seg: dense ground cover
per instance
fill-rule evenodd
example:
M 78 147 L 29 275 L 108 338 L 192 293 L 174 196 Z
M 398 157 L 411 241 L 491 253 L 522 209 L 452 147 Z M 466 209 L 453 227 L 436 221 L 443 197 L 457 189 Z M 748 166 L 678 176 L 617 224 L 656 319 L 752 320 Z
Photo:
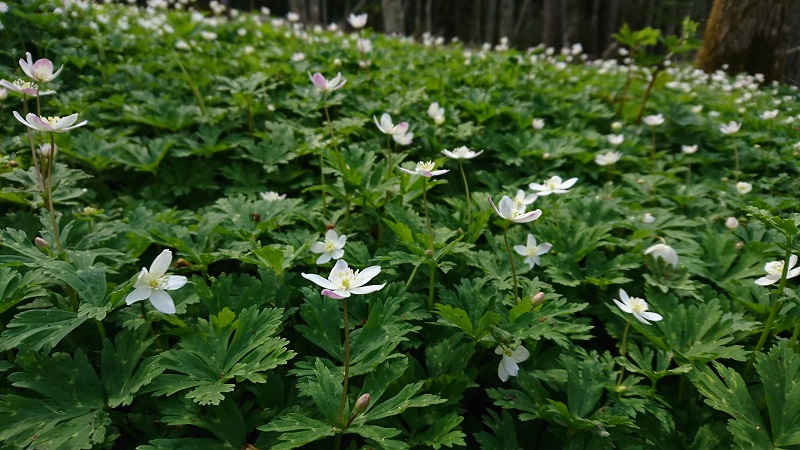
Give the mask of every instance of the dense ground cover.
M 0 218 L 0 449 L 138 448 L 142 449 L 307 448 L 675 448 L 791 448 L 800 444 L 797 338 L 800 330 L 794 265 L 798 251 L 796 89 L 759 85 L 756 77 L 701 74 L 686 66 L 668 67 L 654 85 L 641 125 L 636 123 L 649 72 L 612 61 L 587 61 L 579 50 L 513 52 L 502 47 L 474 49 L 372 35 L 366 27 L 354 33 L 310 28 L 265 15 L 201 13 L 75 3 L 55 9 L 46 1 L 7 5 L 0 17 L 0 73 L 9 95 L 1 101 L 3 214 Z M 73 130 L 52 134 L 47 127 L 66 125 L 48 117 L 78 113 Z M 46 81 L 23 98 L 18 81 L 30 76 Z M 625 104 L 618 101 L 630 78 Z

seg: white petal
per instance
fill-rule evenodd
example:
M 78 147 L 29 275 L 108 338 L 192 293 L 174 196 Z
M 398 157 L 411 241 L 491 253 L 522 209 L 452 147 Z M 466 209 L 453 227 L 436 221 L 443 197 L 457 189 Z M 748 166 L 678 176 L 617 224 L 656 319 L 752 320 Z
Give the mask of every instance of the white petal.
M 643 317 L 640 313 L 636 312 L 633 313 L 633 314 L 636 319 L 645 324 L 650 325 L 650 321 L 649 323 L 646 318 Z
M 632 313 L 633 311 L 629 306 L 615 299 L 613 299 L 613 300 L 620 310 L 621 310 L 626 313 Z
M 642 317 L 648 320 L 653 321 L 660 321 L 664 318 L 659 314 L 654 312 L 645 311 L 645 312 L 640 313 Z
M 627 305 L 630 301 L 630 298 L 626 291 L 625 291 L 622 289 L 620 289 L 619 295 L 622 302 Z
M 135 288 L 144 287 L 144 286 L 148 286 L 147 281 L 148 276 L 148 272 L 146 268 L 142 268 L 137 278 L 137 280 L 134 285 Z
M 164 275 L 169 268 L 172 258 L 172 252 L 166 248 L 163 252 L 156 257 L 151 266 L 149 271 L 152 276 L 156 278 L 159 278 Z
M 126 298 L 126 304 L 130 305 L 134 303 L 145 299 L 151 296 L 152 290 L 150 287 L 138 287 L 130 293 L 128 295 Z
M 572 187 L 578 180 L 578 178 L 572 178 L 567 180 L 560 184 L 559 188 L 562 189 L 568 189 Z
M 347 292 L 342 292 L 342 295 L 340 295 L 340 291 L 336 291 L 328 289 L 322 289 L 324 290 L 320 293 L 324 296 L 335 299 L 340 299 L 345 298 L 350 296 L 351 295 Z
M 520 344 L 513 352 L 511 358 L 518 363 L 522 362 L 528 359 L 530 355 L 529 351 L 525 347 Z
M 532 269 L 538 264 L 540 265 L 540 259 L 536 256 L 529 256 L 525 258 L 524 262 L 529 265 L 529 268 Z
M 332 257 L 331 253 L 329 253 L 325 252 L 320 255 L 316 261 L 316 264 L 320 265 L 329 262 L 332 258 Z
M 787 279 L 793 278 L 799 275 L 800 275 L 800 267 L 793 269 L 788 271 L 787 275 Z
M 372 285 L 353 288 L 349 290 L 352 294 L 366 294 L 379 291 L 385 286 L 385 283 L 380 285 Z
M 150 296 L 150 301 L 153 306 L 159 311 L 166 314 L 175 314 L 176 312 L 175 306 L 173 301 L 169 294 L 162 290 L 154 290 Z
M 340 272 L 346 270 L 349 268 L 347 263 L 343 260 L 338 260 L 332 269 L 330 274 L 329 276 L 329 280 L 335 273 Z
M 325 251 L 325 243 L 323 242 L 314 242 L 310 247 L 310 251 L 313 253 L 324 253 Z
M 340 249 L 344 247 L 346 243 L 346 235 L 341 235 L 336 241 L 335 243 L 337 248 Z
M 755 283 L 758 285 L 765 286 L 773 284 L 778 281 L 779 278 L 773 278 L 772 276 L 768 275 L 755 280 Z
M 528 234 L 527 239 L 527 247 L 531 248 L 535 248 L 537 246 L 537 242 L 535 238 L 532 234 Z
M 543 185 L 536 183 L 530 183 L 528 187 L 532 190 L 538 191 L 542 191 L 546 189 L 545 188 Z
M 504 352 L 504 350 L 502 346 L 499 346 L 495 348 L 495 353 L 498 355 L 502 355 Z
M 514 251 L 520 255 L 525 256 L 527 255 L 527 247 L 526 247 L 522 245 L 516 245 L 512 248 L 514 248 Z
M 344 250 L 342 249 L 335 249 L 334 251 L 330 253 L 332 259 L 337 259 L 335 260 L 341 259 L 344 255 Z
M 503 368 L 509 376 L 517 376 L 519 369 L 517 362 L 510 357 L 504 355 L 501 361 Z
M 380 273 L 381 269 L 381 266 L 372 266 L 367 268 L 360 272 L 354 281 L 356 287 L 362 286 L 364 285 Z
M 321 287 L 328 289 L 338 289 L 333 283 L 326 279 L 318 275 L 314 274 L 308 274 L 302 273 L 301 276 L 306 279 L 312 282 Z
M 409 170 L 401 167 L 398 167 L 399 170 L 408 174 L 413 175 L 418 175 L 420 174 L 416 171 Z
M 518 223 L 527 223 L 533 221 L 537 219 L 541 216 L 542 212 L 540 209 L 537 209 L 515 219 L 513 219 L 513 222 Z
M 325 235 L 325 239 L 328 240 L 336 241 L 338 238 L 338 234 L 333 229 L 329 229 L 326 233 Z
M 552 243 L 544 243 L 536 247 L 536 254 L 538 255 L 542 255 L 550 251 L 552 247 Z
M 187 278 L 184 276 L 169 276 L 166 284 L 163 290 L 175 290 L 180 288 L 184 286 L 187 282 Z
M 794 254 L 793 253 L 790 257 L 789 262 L 789 269 L 791 269 L 795 267 L 797 263 L 798 259 L 798 256 Z
M 500 216 L 510 220 L 512 217 L 512 213 L 513 203 L 511 199 L 507 196 L 503 196 L 503 197 L 499 203 L 498 207 Z
M 500 364 L 498 366 L 498 377 L 504 382 L 508 380 L 509 376 L 509 375 L 505 370 L 503 365 L 503 361 L 501 360 Z

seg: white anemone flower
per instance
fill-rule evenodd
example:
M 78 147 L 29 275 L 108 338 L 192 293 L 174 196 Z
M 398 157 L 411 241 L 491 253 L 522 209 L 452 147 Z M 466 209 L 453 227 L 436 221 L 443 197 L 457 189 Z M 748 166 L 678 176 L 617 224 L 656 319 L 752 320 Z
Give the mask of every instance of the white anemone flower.
M 545 123 L 544 119 L 536 118 L 532 120 L 532 126 L 534 130 L 538 131 L 545 127 Z
M 501 345 L 495 349 L 495 353 L 499 355 L 503 355 L 500 363 L 498 367 L 498 375 L 501 381 L 507 381 L 510 376 L 517 376 L 519 369 L 518 364 L 528 359 L 530 355 L 529 351 L 524 346 L 520 345 L 515 349 L 510 349 Z
M 343 78 L 341 72 L 337 73 L 337 76 L 329 81 L 320 73 L 318 72 L 313 75 L 309 73 L 309 77 L 313 84 L 319 91 L 326 92 L 331 92 L 339 89 L 343 87 L 347 80 Z
M 348 23 L 355 29 L 359 29 L 362 28 L 366 25 L 368 17 L 369 16 L 365 13 L 361 14 L 350 14 L 347 19 Z
M 741 181 L 737 183 L 736 184 L 736 188 L 738 192 L 738 193 L 743 195 L 748 193 L 752 191 L 752 184 L 747 182 L 743 182 Z
M 515 208 L 524 210 L 526 206 L 532 204 L 538 199 L 538 195 L 534 194 L 527 194 L 522 189 L 518 189 L 518 190 L 515 196 L 512 200 L 512 207 Z
M 692 154 L 696 152 L 699 146 L 695 145 L 690 145 L 692 146 L 686 145 L 682 145 L 682 152 L 685 154 Z
M 610 151 L 604 154 L 600 154 L 596 155 L 594 162 L 598 165 L 603 166 L 612 165 L 619 161 L 622 155 L 620 152 L 614 151 Z
M 726 135 L 732 135 L 738 132 L 743 124 L 732 121 L 727 124 L 720 125 L 720 132 Z
M 446 169 L 433 170 L 435 166 L 435 162 L 429 161 L 425 162 L 421 161 L 417 163 L 415 170 L 410 170 L 400 167 L 397 168 L 402 171 L 411 175 L 420 175 L 429 178 L 435 176 L 441 175 L 450 171 Z
M 280 194 L 276 192 L 272 191 L 268 191 L 270 192 L 260 192 L 259 194 L 262 199 L 269 202 L 284 200 L 286 198 L 286 194 Z
M 762 286 L 774 284 L 780 280 L 784 269 L 785 261 L 773 261 L 766 263 L 764 268 L 767 273 L 767 275 L 756 280 L 755 283 Z M 787 279 L 793 278 L 800 275 L 800 267 L 795 268 L 798 261 L 798 256 L 793 254 L 789 259 L 789 266 L 787 270 Z
M 366 294 L 378 291 L 383 288 L 385 284 L 365 286 L 369 281 L 379 274 L 381 270 L 380 266 L 372 266 L 367 268 L 362 271 L 353 271 L 343 259 L 339 259 L 334 266 L 327 280 L 318 275 L 302 273 L 303 277 L 323 288 L 321 294 L 335 299 L 347 298 L 353 294 Z
M 780 112 L 776 109 L 777 110 L 766 111 L 760 114 L 760 118 L 767 120 L 775 118 L 778 114 Z
M 14 117 L 23 124 L 34 130 L 42 132 L 52 132 L 59 133 L 68 131 L 86 125 L 89 121 L 85 121 L 75 124 L 78 118 L 78 114 L 73 114 L 63 118 L 58 116 L 46 117 L 41 117 L 28 112 L 24 120 L 17 111 L 13 111 Z
M 54 67 L 52 62 L 47 58 L 40 59 L 34 62 L 30 53 L 26 51 L 26 60 L 20 59 L 19 62 L 20 66 L 24 73 L 34 81 L 38 83 L 42 83 L 51 81 L 57 77 L 63 69 L 63 65 L 55 72 L 53 72 Z
M 405 135 L 408 129 L 409 125 L 407 122 L 402 122 L 395 125 L 393 124 L 391 116 L 387 113 L 381 115 L 380 122 L 374 115 L 373 118 L 375 123 L 378 129 L 383 133 L 389 135 Z
M 541 196 L 545 196 L 553 193 L 558 194 L 565 193 L 577 182 L 578 178 L 572 178 L 564 181 L 558 176 L 554 176 L 542 183 L 544 184 L 533 183 L 529 184 L 529 188 Z
M 649 255 L 656 259 L 661 258 L 667 263 L 677 268 L 679 259 L 676 251 L 671 247 L 663 243 L 659 243 L 651 246 L 647 248 L 644 252 L 644 254 Z
M 443 123 L 444 119 L 445 109 L 441 107 L 437 102 L 432 102 L 428 108 L 427 113 L 431 119 L 433 119 L 437 125 Z
M 527 223 L 536 220 L 541 216 L 542 212 L 540 209 L 528 212 L 525 211 L 525 205 L 515 206 L 515 202 L 508 196 L 503 196 L 500 202 L 496 206 L 490 196 L 488 198 L 495 212 L 501 217 L 515 223 Z
M 621 288 L 619 294 L 621 301 L 614 299 L 613 300 L 619 309 L 626 313 L 633 314 L 636 319 L 647 325 L 652 324 L 648 321 L 660 321 L 664 318 L 660 314 L 648 311 L 648 307 L 647 303 L 644 299 L 637 297 L 629 297 L 627 293 Z
M 152 305 L 159 311 L 166 314 L 175 314 L 176 310 L 173 300 L 166 291 L 179 289 L 187 283 L 187 278 L 183 276 L 170 276 L 165 275 L 171 264 L 172 258 L 172 254 L 170 250 L 164 250 L 160 255 L 156 257 L 151 266 L 149 272 L 146 268 L 142 268 L 134 285 L 134 289 L 126 298 L 126 304 L 130 305 L 134 303 L 145 299 L 149 299 Z
M 552 248 L 552 244 L 548 243 L 538 244 L 535 238 L 532 234 L 528 234 L 527 238 L 527 242 L 525 246 L 521 245 L 515 245 L 514 250 L 520 255 L 525 256 L 524 262 L 532 269 L 537 265 L 541 265 L 539 256 L 547 253 Z
M 393 140 L 399 145 L 407 145 L 411 144 L 413 139 L 414 135 L 413 133 L 405 133 L 401 134 L 395 134 L 391 135 Z
M 316 261 L 316 264 L 324 264 L 331 260 L 340 260 L 344 255 L 344 248 L 346 241 L 346 236 L 344 235 L 339 236 L 332 228 L 325 233 L 325 239 L 321 242 L 316 242 L 310 246 L 310 252 L 321 254 Z
M 666 121 L 665 120 L 662 114 L 659 114 L 655 115 L 650 115 L 643 118 L 644 122 L 649 126 L 658 126 L 664 123 Z
M 620 134 L 609 134 L 607 137 L 608 142 L 612 145 L 615 145 L 613 146 L 619 145 L 624 142 L 624 135 Z
M 475 152 L 464 146 L 460 147 L 456 148 L 452 151 L 445 149 L 441 152 L 446 156 L 452 159 L 471 159 L 477 157 L 484 151 Z

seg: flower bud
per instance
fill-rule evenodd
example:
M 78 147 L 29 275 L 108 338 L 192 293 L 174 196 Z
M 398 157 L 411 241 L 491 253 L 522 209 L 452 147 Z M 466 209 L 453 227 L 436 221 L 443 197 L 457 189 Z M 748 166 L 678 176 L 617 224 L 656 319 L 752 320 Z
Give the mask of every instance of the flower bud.
M 39 155 L 44 158 L 50 158 L 51 154 L 51 150 L 53 154 L 57 153 L 57 146 L 49 144 L 50 143 L 46 143 L 39 146 L 38 151 Z
M 533 296 L 531 300 L 531 303 L 535 306 L 540 304 L 543 303 L 545 295 L 544 292 L 539 292 Z
M 47 251 L 50 247 L 48 243 L 42 238 L 41 237 L 37 237 L 34 239 L 34 243 L 37 248 L 43 251 Z
M 622 122 L 616 121 L 611 124 L 611 129 L 616 132 L 617 132 L 622 129 L 623 125 Z
M 333 62 L 333 64 L 335 67 L 339 67 L 343 64 L 342 63 L 341 59 L 337 58 L 335 58 Z
M 737 250 L 742 248 L 744 246 L 744 242 L 741 241 L 736 244 L 736 248 Z
M 728 217 L 725 222 L 725 226 L 730 230 L 734 230 L 735 229 L 739 226 L 739 222 L 737 218 L 735 217 Z
M 425 254 L 427 256 L 432 257 L 434 253 L 433 250 L 429 249 L 426 249 Z
M 365 393 L 358 398 L 355 404 L 355 412 L 360 414 L 364 413 L 369 405 L 370 401 L 370 393 Z

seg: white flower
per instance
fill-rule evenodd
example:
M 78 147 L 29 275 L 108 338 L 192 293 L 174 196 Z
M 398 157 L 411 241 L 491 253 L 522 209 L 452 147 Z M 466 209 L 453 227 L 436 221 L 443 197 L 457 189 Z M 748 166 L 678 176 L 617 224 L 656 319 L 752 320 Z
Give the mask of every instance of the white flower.
M 400 167 L 398 169 L 406 173 L 413 175 L 421 175 L 429 178 L 433 176 L 437 176 L 448 172 L 450 171 L 445 169 L 439 170 L 433 170 L 435 166 L 435 162 L 429 161 L 425 162 L 421 161 L 417 163 L 415 170 L 410 170 Z
M 541 265 L 539 256 L 547 253 L 553 246 L 549 243 L 545 243 L 538 245 L 536 239 L 532 234 L 528 234 L 527 238 L 527 242 L 525 246 L 521 245 L 515 245 L 514 250 L 520 255 L 525 256 L 524 262 L 528 264 L 532 270 L 536 265 Z
M 412 133 L 404 133 L 402 134 L 393 134 L 392 137 L 395 142 L 400 145 L 407 145 L 411 144 L 414 134 Z
M 742 124 L 732 121 L 727 124 L 723 124 L 720 128 L 720 132 L 726 135 L 732 135 L 736 133 L 740 130 Z
M 19 62 L 20 66 L 24 73 L 34 81 L 38 83 L 42 83 L 51 81 L 57 77 L 63 68 L 63 66 L 54 73 L 53 71 L 54 67 L 51 61 L 45 58 L 38 60 L 34 62 L 30 53 L 26 51 L 26 60 L 20 59 Z
M 642 222 L 646 224 L 648 224 L 653 222 L 657 219 L 650 213 L 644 213 L 642 218 Z
M 452 151 L 445 149 L 441 152 L 446 156 L 452 159 L 471 159 L 476 157 L 480 155 L 484 151 L 475 152 L 463 146 L 457 148 Z
M 372 43 L 371 41 L 367 39 L 359 38 L 356 43 L 356 47 L 360 53 L 370 53 L 372 50 Z
M 621 130 L 623 126 L 622 122 L 618 121 L 616 121 L 611 124 L 611 128 L 612 130 L 617 132 Z
M 337 76 L 329 81 L 320 73 L 316 72 L 313 76 L 309 73 L 309 77 L 313 84 L 319 91 L 326 92 L 331 92 L 339 89 L 343 87 L 347 80 L 343 78 L 341 72 L 337 73 Z
M 644 117 L 644 122 L 649 126 L 657 126 L 663 124 L 665 120 L 662 114 L 658 114 L 656 115 L 649 115 Z
M 350 14 L 347 19 L 349 24 L 355 29 L 359 29 L 364 27 L 366 25 L 368 16 L 365 12 L 362 14 Z
M 367 268 L 362 271 L 353 271 L 343 259 L 339 259 L 334 266 L 327 280 L 318 275 L 302 273 L 303 277 L 324 288 L 320 294 L 336 299 L 346 298 L 353 294 L 366 294 L 378 291 L 383 288 L 386 284 L 365 286 L 369 281 L 379 274 L 381 270 L 380 266 L 372 266 Z
M 8 94 L 7 90 L 1 87 L 0 88 L 0 101 L 4 100 L 7 98 Z
M 526 195 L 522 189 L 519 189 L 516 194 L 516 195 L 512 200 L 512 207 L 516 209 L 520 209 L 524 210 L 527 205 L 533 204 L 537 198 L 538 200 L 538 195 L 534 194 L 530 194 Z
M 0 2 L 0 13 L 5 13 L 7 12 L 9 8 L 8 5 L 4 2 Z
M 276 201 L 283 200 L 286 198 L 286 194 L 277 194 L 279 193 L 272 191 L 268 191 L 270 192 L 263 192 L 259 193 L 260 197 L 264 200 L 270 202 Z
M 616 163 L 621 157 L 621 153 L 614 151 L 609 151 L 608 153 L 602 154 L 597 155 L 594 160 L 596 164 L 601 166 L 612 165 Z
M 545 125 L 545 123 L 543 119 L 536 118 L 532 120 L 532 126 L 534 130 L 541 130 Z
M 691 108 L 691 111 L 696 114 L 699 114 L 703 109 L 703 105 L 696 105 Z
M 217 39 L 217 34 L 213 32 L 207 31 L 201 31 L 200 35 L 205 39 L 211 41 L 213 41 Z
M 683 153 L 688 154 L 692 154 L 696 152 L 699 146 L 695 145 L 687 146 L 689 145 L 683 145 L 681 149 Z
M 767 263 L 766 263 L 764 268 L 767 273 L 767 275 L 756 280 L 755 283 L 762 286 L 770 285 L 775 283 L 780 280 L 784 269 L 785 261 L 772 261 Z M 800 267 L 795 268 L 798 261 L 798 256 L 793 254 L 789 259 L 789 266 L 787 270 L 787 279 L 793 278 L 800 275 Z
M 299 62 L 305 60 L 305 55 L 301 52 L 297 52 L 292 54 L 291 59 L 294 62 Z
M 538 219 L 543 212 L 539 209 L 528 212 L 525 211 L 525 205 L 517 206 L 511 198 L 507 196 L 503 196 L 498 207 L 489 196 L 488 198 L 495 212 L 501 217 L 512 222 L 519 223 L 526 223 Z
M 172 259 L 172 254 L 170 250 L 164 250 L 160 255 L 156 257 L 151 266 L 149 272 L 146 268 L 142 268 L 134 285 L 134 289 L 126 298 L 126 304 L 130 305 L 134 303 L 145 299 L 149 299 L 152 305 L 159 311 L 166 314 L 175 314 L 176 310 L 173 300 L 166 291 L 179 289 L 185 285 L 187 281 L 186 277 L 182 276 L 168 276 L 166 273 L 170 266 Z
M 620 134 L 611 134 L 607 136 L 608 142 L 612 145 L 616 145 L 614 146 L 621 144 L 624 140 L 624 135 Z
M 678 267 L 678 256 L 676 251 L 671 247 L 665 244 L 660 243 L 651 246 L 644 251 L 644 255 L 650 254 L 656 259 L 661 258 L 667 263 L 674 267 Z
M 179 39 L 175 44 L 175 48 L 179 50 L 186 51 L 190 50 L 191 48 L 189 44 L 185 41 Z
M 538 195 L 543 196 L 554 193 L 558 194 L 565 193 L 577 182 L 578 178 L 572 178 L 564 181 L 558 176 L 554 176 L 542 183 L 544 184 L 533 183 L 529 184 L 529 188 L 537 193 Z
M 644 299 L 637 297 L 629 297 L 627 293 L 621 288 L 619 294 L 621 302 L 616 299 L 613 300 L 619 309 L 626 313 L 632 313 L 636 319 L 645 324 L 651 324 L 647 321 L 659 321 L 663 319 L 661 315 L 657 313 L 647 311 L 648 307 L 647 303 Z
M 402 122 L 395 125 L 393 123 L 391 117 L 388 113 L 383 113 L 379 123 L 378 119 L 374 115 L 373 117 L 374 121 L 377 127 L 382 133 L 390 135 L 404 135 L 408 129 L 409 125 L 407 122 Z
M 310 251 L 314 253 L 322 253 L 316 261 L 316 264 L 324 264 L 331 260 L 340 260 L 344 255 L 344 248 L 346 241 L 346 236 L 344 235 L 339 236 L 332 228 L 326 232 L 324 241 L 320 242 L 316 242 L 310 247 Z
M 498 375 L 501 381 L 507 381 L 510 376 L 517 376 L 519 369 L 518 364 L 528 359 L 530 355 L 528 350 L 520 344 L 516 349 L 512 350 L 501 345 L 496 348 L 495 353 L 499 355 L 503 355 L 500 363 L 498 367 Z
M 732 216 L 726 219 L 725 223 L 725 227 L 731 230 L 735 229 L 739 226 L 739 222 L 737 218 Z
M 737 183 L 736 184 L 736 188 L 739 193 L 743 195 L 749 193 L 752 189 L 752 184 L 745 182 L 739 182 Z
M 438 102 L 432 102 L 428 108 L 427 113 L 434 121 L 438 125 L 444 122 L 445 109 L 439 106 Z
M 294 12 L 289 12 L 286 17 L 288 21 L 292 22 L 296 22 L 299 21 L 300 17 L 299 14 L 298 14 Z
M 766 111 L 760 114 L 760 118 L 767 120 L 775 118 L 778 114 L 780 112 L 776 109 L 777 110 Z
M 59 133 L 68 131 L 86 125 L 89 121 L 84 121 L 75 125 L 79 114 L 73 114 L 63 118 L 57 116 L 47 117 L 40 117 L 28 112 L 24 120 L 17 111 L 13 111 L 14 117 L 23 124 L 34 130 L 42 132 L 54 132 Z

